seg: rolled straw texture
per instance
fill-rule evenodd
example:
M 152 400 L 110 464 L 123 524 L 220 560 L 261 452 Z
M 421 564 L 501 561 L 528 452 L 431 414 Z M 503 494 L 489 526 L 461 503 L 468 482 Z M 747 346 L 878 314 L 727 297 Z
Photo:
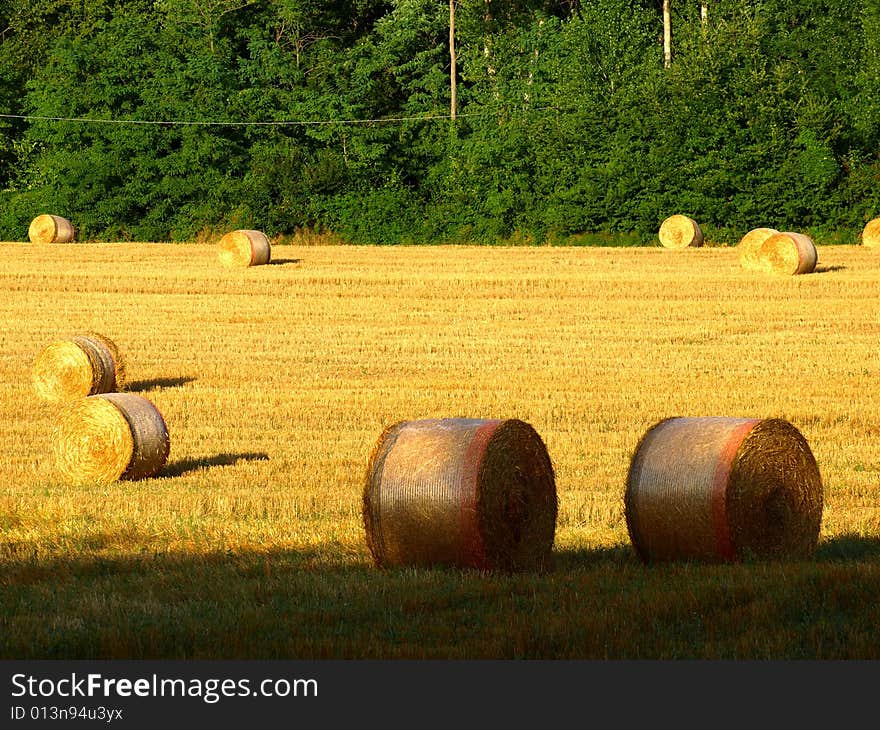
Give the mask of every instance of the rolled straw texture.
M 552 463 L 542 439 L 530 425 L 518 420 L 435 419 L 397 423 L 381 434 L 369 462 L 363 500 L 363 515 L 368 546 L 377 566 L 421 566 L 446 565 L 485 570 L 541 570 L 550 567 L 557 512 L 557 497 Z
M 812 239 L 803 234 L 791 232 L 781 232 L 768 237 L 761 246 L 757 255 L 759 269 L 771 273 L 785 275 L 794 275 L 807 274 L 814 271 L 818 261 L 818 254 Z
M 686 216 L 678 214 L 669 217 L 662 222 L 658 235 L 661 245 L 667 248 L 678 249 L 702 246 L 704 239 L 702 231 L 696 221 Z
M 91 395 L 121 390 L 124 384 L 124 362 L 114 342 L 100 334 L 90 333 L 51 343 L 36 358 L 31 372 L 34 389 L 39 397 L 51 403 L 69 401 Z
M 880 247 L 880 217 L 873 219 L 867 223 L 862 233 L 862 243 L 865 247 L 874 248 Z
M 763 243 L 772 235 L 779 233 L 776 229 L 759 227 L 751 230 L 742 237 L 737 247 L 740 263 L 743 268 L 752 269 L 757 269 L 760 265 L 758 254 Z
M 74 229 L 69 220 L 59 216 L 47 214 L 42 214 L 33 219 L 29 227 L 28 233 L 29 239 L 32 243 L 65 243 L 74 241 Z
M 52 448 L 58 473 L 66 481 L 74 484 L 111 483 L 120 479 L 135 480 L 153 476 L 165 465 L 170 447 L 169 434 L 163 417 L 150 401 L 138 395 L 127 393 L 112 393 L 91 396 L 78 400 L 63 411 L 59 418 L 53 433 Z
M 269 240 L 264 233 L 254 230 L 237 230 L 225 234 L 220 240 L 218 246 L 218 253 L 220 260 L 224 265 L 232 267 L 245 267 L 268 264 L 271 257 L 271 248 Z
M 823 489 L 818 467 L 806 440 L 795 427 L 782 419 L 702 418 L 672 418 L 659 422 L 644 435 L 631 460 L 625 496 L 625 514 L 630 537 L 638 555 L 646 562 L 677 560 L 728 562 L 749 558 L 756 559 L 806 558 L 812 554 L 817 544 L 823 505 Z

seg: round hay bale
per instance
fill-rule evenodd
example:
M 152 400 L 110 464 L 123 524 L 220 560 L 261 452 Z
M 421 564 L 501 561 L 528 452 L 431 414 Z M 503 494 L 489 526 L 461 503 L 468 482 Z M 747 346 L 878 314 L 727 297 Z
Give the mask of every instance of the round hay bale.
M 625 496 L 625 514 L 630 537 L 638 555 L 646 562 L 674 560 L 733 561 L 749 558 L 765 559 L 804 558 L 812 554 L 818 542 L 824 494 L 818 466 L 806 441 L 796 428 L 784 420 L 705 417 L 665 419 L 649 429 L 638 444 L 630 465 Z
M 268 264 L 271 256 L 271 247 L 268 239 L 264 233 L 254 230 L 235 230 L 224 235 L 219 242 L 219 258 L 224 265 L 232 267 L 245 267 Z
M 803 234 L 791 232 L 781 232 L 769 236 L 760 247 L 757 255 L 759 269 L 771 273 L 785 275 L 797 275 L 810 273 L 814 271 L 818 260 L 818 254 L 812 239 Z
M 557 500 L 553 467 L 542 439 L 530 425 L 518 420 L 433 419 L 398 423 L 382 433 L 370 458 L 363 498 L 363 514 L 367 543 L 378 567 L 447 565 L 484 570 L 542 570 L 550 567 L 557 512 Z
M 59 216 L 47 214 L 42 214 L 33 219 L 29 227 L 28 233 L 29 239 L 32 243 L 65 243 L 74 241 L 74 229 L 69 220 Z
M 704 239 L 702 231 L 696 221 L 684 215 L 677 214 L 669 217 L 661 224 L 658 236 L 663 247 L 677 249 L 702 246 Z
M 129 393 L 111 393 L 91 396 L 78 400 L 63 411 L 55 427 L 52 445 L 57 471 L 65 481 L 75 484 L 108 484 L 120 479 L 135 480 L 153 476 L 165 465 L 170 447 L 169 435 L 164 419 L 154 405 L 144 397 Z
M 49 402 L 58 403 L 96 394 L 121 390 L 124 384 L 124 363 L 115 344 L 110 339 L 98 334 L 91 333 L 77 336 L 50 344 L 36 358 L 31 372 L 34 389 L 39 397 Z
M 751 230 L 742 237 L 737 247 L 740 263 L 743 268 L 752 269 L 759 268 L 759 259 L 758 254 L 761 247 L 767 238 L 780 232 L 775 229 L 759 227 Z
M 871 220 L 867 223 L 862 233 L 862 242 L 863 246 L 871 248 L 876 248 L 880 247 L 880 217 Z

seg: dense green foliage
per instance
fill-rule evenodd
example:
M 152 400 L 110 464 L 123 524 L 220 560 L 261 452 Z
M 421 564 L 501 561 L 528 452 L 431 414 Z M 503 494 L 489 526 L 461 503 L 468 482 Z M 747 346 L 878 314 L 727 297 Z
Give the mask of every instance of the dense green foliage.
M 337 3 L 300 0 L 7 0 L 0 9 L 0 114 L 168 122 L 290 122 L 284 125 L 129 124 L 0 118 L 0 239 L 22 239 L 32 216 L 51 210 L 72 219 L 81 238 L 188 239 L 228 225 L 258 227 L 275 236 L 304 228 L 327 230 L 354 242 L 536 241 L 601 240 L 583 233 L 634 232 L 647 241 L 665 216 L 679 211 L 696 217 L 714 239 L 731 242 L 757 224 L 817 232 L 848 241 L 880 210 L 880 0 L 710 0 L 708 24 L 700 23 L 698 1 L 673 0 L 673 64 L 663 69 L 659 3 L 649 0 L 575 2 L 458 0 L 459 117 L 449 121 L 448 4 L 442 0 L 349 0 Z

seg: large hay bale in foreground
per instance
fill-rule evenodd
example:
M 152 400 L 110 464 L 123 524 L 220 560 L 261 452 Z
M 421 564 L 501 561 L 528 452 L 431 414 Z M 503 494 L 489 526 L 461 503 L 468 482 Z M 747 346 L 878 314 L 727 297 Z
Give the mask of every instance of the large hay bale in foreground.
M 742 237 L 737 247 L 738 254 L 740 263 L 743 268 L 752 269 L 756 269 L 760 267 L 760 261 L 758 255 L 761 247 L 766 240 L 773 235 L 779 233 L 776 229 L 760 227 L 751 230 Z
M 65 243 L 74 241 L 74 229 L 70 221 L 62 217 L 49 214 L 42 214 L 32 220 L 28 232 L 29 240 L 33 243 Z
M 812 273 L 815 269 L 818 261 L 817 250 L 812 240 L 806 235 L 793 232 L 781 232 L 769 236 L 761 246 L 757 254 L 758 266 L 762 271 L 783 275 L 796 275 Z
M 661 224 L 658 235 L 661 245 L 667 248 L 678 249 L 702 246 L 704 239 L 702 231 L 696 221 L 684 215 L 677 214 L 669 217 Z
M 269 240 L 264 233 L 254 230 L 236 230 L 225 234 L 220 240 L 218 245 L 219 249 L 218 253 L 220 260 L 224 265 L 234 267 L 245 267 L 268 264 L 271 257 L 271 248 Z
M 871 220 L 867 223 L 862 233 L 862 243 L 865 247 L 874 248 L 880 247 L 880 217 Z
M 818 467 L 806 440 L 795 427 L 782 419 L 702 418 L 672 418 L 659 422 L 643 436 L 632 458 L 626 486 L 625 511 L 630 538 L 639 556 L 646 562 L 673 560 L 730 561 L 750 559 L 808 558 L 814 551 L 818 540 L 823 504 L 822 483 Z
M 165 421 L 154 405 L 144 397 L 128 393 L 111 393 L 91 396 L 78 400 L 63 411 L 55 427 L 52 446 L 58 473 L 66 481 L 74 484 L 111 483 L 119 479 L 136 480 L 153 476 L 165 465 L 170 448 L 170 439 Z
M 47 401 L 57 403 L 96 394 L 121 390 L 124 384 L 124 362 L 114 342 L 108 338 L 98 334 L 90 333 L 55 342 L 46 347 L 37 357 L 31 372 L 33 386 L 38 396 Z
M 382 433 L 370 458 L 363 500 L 363 514 L 368 546 L 378 567 L 448 565 L 485 570 L 539 570 L 550 567 L 557 512 L 557 498 L 552 464 L 542 439 L 530 425 L 518 420 L 433 419 L 398 423 Z

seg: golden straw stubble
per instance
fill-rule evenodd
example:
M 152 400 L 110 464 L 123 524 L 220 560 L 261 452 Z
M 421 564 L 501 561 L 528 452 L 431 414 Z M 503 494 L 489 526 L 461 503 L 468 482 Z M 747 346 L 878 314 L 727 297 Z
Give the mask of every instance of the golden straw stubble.
M 124 385 L 124 362 L 115 343 L 110 338 L 94 333 L 71 336 L 67 339 L 54 342 L 42 350 L 35 360 L 31 373 L 33 387 L 40 398 L 51 403 L 58 403 L 100 393 L 106 393 L 121 390 Z
M 665 219 L 660 227 L 658 236 L 662 246 L 666 248 L 679 249 L 702 246 L 704 239 L 702 231 L 696 221 L 684 215 L 676 214 Z
M 862 245 L 869 248 L 880 248 L 880 217 L 876 217 L 868 222 L 862 232 Z
M 815 270 L 818 260 L 817 250 L 812 239 L 804 234 L 793 232 L 779 232 L 768 237 L 761 246 L 757 254 L 758 266 L 761 270 L 770 273 L 784 275 L 798 275 L 811 273 Z
M 716 417 L 668 418 L 649 429 L 636 448 L 628 474 L 625 498 L 626 522 L 634 549 L 645 562 L 684 560 L 727 562 L 748 559 L 803 559 L 813 554 L 818 541 L 823 505 L 823 489 L 818 467 L 806 439 L 792 424 L 780 419 L 752 419 Z
M 160 471 L 166 463 L 170 448 L 170 440 L 166 423 L 156 407 L 144 397 L 129 393 L 112 393 L 90 396 L 79 400 L 64 409 L 58 419 L 52 435 L 52 449 L 58 474 L 66 482 L 79 485 L 90 484 L 108 484 L 121 479 L 134 480 L 151 477 Z
M 65 243 L 74 241 L 74 229 L 70 221 L 60 216 L 48 214 L 42 214 L 33 219 L 29 227 L 28 233 L 29 239 L 32 243 Z
M 759 269 L 760 263 L 758 254 L 763 243 L 772 235 L 779 233 L 776 229 L 760 227 L 751 230 L 742 237 L 737 247 L 738 254 L 740 263 L 743 268 L 750 269 Z
M 531 426 L 519 420 L 487 420 L 456 418 L 400 422 L 383 432 L 369 460 L 363 500 L 363 514 L 367 543 L 377 567 L 446 565 L 484 570 L 542 570 L 550 567 L 557 512 L 557 498 L 552 463 L 541 438 Z
M 271 256 L 271 248 L 270 243 L 266 235 L 260 231 L 240 229 L 226 233 L 220 240 L 218 244 L 218 255 L 220 260 L 225 266 L 234 267 L 246 267 L 269 264 Z

